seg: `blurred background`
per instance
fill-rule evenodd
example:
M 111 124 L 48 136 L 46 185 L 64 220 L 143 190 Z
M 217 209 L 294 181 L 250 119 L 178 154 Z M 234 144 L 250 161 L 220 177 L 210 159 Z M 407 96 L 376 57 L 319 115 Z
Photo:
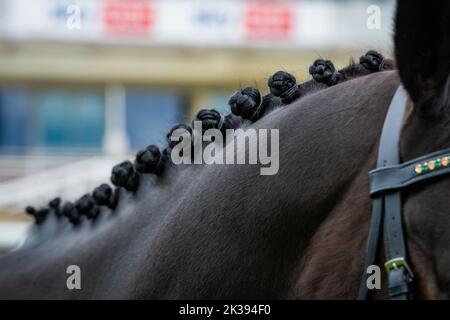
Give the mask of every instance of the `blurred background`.
M 164 135 L 174 123 L 188 121 L 199 108 L 212 107 L 228 114 L 227 99 L 240 86 L 256 86 L 265 94 L 267 78 L 279 69 L 295 74 L 299 82 L 308 79 L 308 67 L 318 57 L 330 58 L 338 68 L 345 66 L 351 57 L 358 59 L 367 49 L 374 49 L 392 57 L 391 36 L 394 0 L 332 0 L 273 1 L 215 0 L 0 0 L 0 252 L 16 245 L 32 220 L 22 212 L 25 205 L 41 206 L 55 196 L 73 200 L 109 179 L 110 169 L 119 161 L 132 157 L 136 150 L 150 144 L 164 144 Z

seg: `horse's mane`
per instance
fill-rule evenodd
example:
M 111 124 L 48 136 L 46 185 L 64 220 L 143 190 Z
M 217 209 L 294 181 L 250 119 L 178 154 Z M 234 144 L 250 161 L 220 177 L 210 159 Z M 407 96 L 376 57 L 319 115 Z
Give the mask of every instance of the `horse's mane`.
M 175 130 L 182 128 L 192 133 L 192 127 L 188 124 L 177 124 L 167 134 L 167 145 L 161 148 L 155 145 L 151 145 L 137 152 L 135 161 L 125 161 L 113 167 L 111 178 L 112 187 L 105 183 L 96 188 L 92 193 L 83 195 L 75 201 L 63 201 L 59 198 L 52 199 L 47 207 L 37 208 L 28 205 L 26 212 L 35 218 L 35 225 L 24 244 L 29 247 L 74 233 L 91 232 L 105 228 L 101 226 L 112 222 L 116 211 L 133 212 L 133 204 L 139 201 L 144 201 L 151 207 L 151 199 L 155 198 L 159 204 L 159 211 L 164 212 L 164 200 L 172 205 L 189 186 L 204 166 L 176 166 L 171 163 L 170 153 L 175 144 L 169 137 Z M 294 76 L 284 71 L 278 71 L 268 79 L 269 93 L 263 97 L 257 88 L 250 87 L 242 88 L 232 95 L 229 101 L 231 113 L 225 116 L 213 109 L 204 109 L 199 111 L 193 121 L 202 121 L 203 131 L 213 128 L 219 129 L 223 132 L 227 129 L 247 128 L 257 125 L 271 113 L 313 93 L 336 85 L 343 82 L 375 72 L 394 69 L 393 61 L 374 51 L 369 51 L 356 63 L 351 59 L 349 65 L 338 71 L 330 60 L 317 59 L 309 69 L 311 80 L 298 84 Z M 163 192 L 170 189 L 170 193 Z
M 382 72 L 309 92 L 287 106 L 277 107 L 256 121 L 241 124 L 252 129 L 280 129 L 280 172 L 273 176 L 261 176 L 258 166 L 196 165 L 172 165 L 168 161 L 162 174 L 140 174 L 138 188 L 132 193 L 122 186 L 118 190 L 118 200 L 114 209 L 98 204 L 98 212 L 94 220 L 81 215 L 79 223 L 74 225 L 67 217 L 55 215 L 51 208 L 45 220 L 35 225 L 22 247 L 0 258 L 0 279 L 4 293 L 19 292 L 22 296 L 41 298 L 69 297 L 116 298 L 274 297 L 288 296 L 297 279 L 291 279 L 312 236 L 329 212 L 344 194 L 374 150 L 386 107 L 398 82 L 395 72 Z M 83 289 L 79 293 L 65 289 L 65 269 L 71 265 L 78 265 L 83 271 Z M 334 162 L 341 167 L 328 171 Z M 5 266 L 21 265 L 13 270 Z M 359 192 L 366 192 L 364 186 L 358 188 Z

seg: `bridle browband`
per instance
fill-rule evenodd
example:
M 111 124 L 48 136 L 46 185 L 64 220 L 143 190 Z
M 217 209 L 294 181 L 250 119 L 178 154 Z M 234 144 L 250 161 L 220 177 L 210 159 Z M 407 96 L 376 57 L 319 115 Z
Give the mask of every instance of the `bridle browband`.
M 399 86 L 389 107 L 384 124 L 380 141 L 376 169 L 369 172 L 370 182 L 370 195 L 373 199 L 372 214 L 369 232 L 364 270 L 358 294 L 358 300 L 364 300 L 368 298 L 368 291 L 367 280 L 369 276 L 366 271 L 370 265 L 375 265 L 378 249 L 379 239 L 383 228 L 384 249 L 385 257 L 385 268 L 388 273 L 388 279 L 389 298 L 396 300 L 407 300 L 412 299 L 412 287 L 413 273 L 407 262 L 407 255 L 403 231 L 402 216 L 401 190 L 412 185 L 432 178 L 450 173 L 450 149 L 442 150 L 400 164 L 399 146 L 400 136 L 406 107 L 407 93 L 403 87 Z

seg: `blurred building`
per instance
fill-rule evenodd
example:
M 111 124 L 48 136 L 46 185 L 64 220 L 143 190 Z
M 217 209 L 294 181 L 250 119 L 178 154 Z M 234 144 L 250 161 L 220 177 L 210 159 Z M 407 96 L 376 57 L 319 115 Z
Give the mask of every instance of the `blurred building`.
M 283 69 L 295 74 L 299 81 L 306 79 L 309 65 L 320 56 L 332 59 L 339 68 L 348 63 L 350 56 L 357 58 L 369 48 L 391 54 L 391 20 L 394 5 L 393 1 L 328 1 L 322 0 L 296 1 L 180 0 L 0 0 L 0 221 L 12 223 L 25 217 L 18 214 L 26 203 L 44 204 L 53 196 L 59 195 L 72 199 L 90 190 L 99 183 L 107 180 L 113 164 L 133 154 L 138 149 L 152 143 L 164 145 L 164 135 L 175 122 L 188 121 L 198 108 L 214 107 L 228 114 L 227 99 L 240 86 L 256 85 L 263 92 L 267 92 L 265 83 L 268 76 L 278 70 Z

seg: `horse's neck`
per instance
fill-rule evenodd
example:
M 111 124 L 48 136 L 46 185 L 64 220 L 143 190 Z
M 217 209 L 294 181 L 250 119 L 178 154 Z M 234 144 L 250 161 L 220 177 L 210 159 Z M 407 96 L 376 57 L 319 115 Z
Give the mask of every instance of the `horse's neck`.
M 304 256 L 302 257 L 292 296 L 301 299 L 355 299 L 363 272 L 363 264 L 370 219 L 371 203 L 368 199 L 368 187 L 367 173 L 373 166 L 373 161 L 368 161 L 361 169 L 359 173 L 342 195 L 327 217 L 312 238 Z M 381 290 L 378 294 L 385 294 L 385 290 Z
M 368 131 L 364 134 L 356 129 L 355 139 L 345 146 L 342 154 L 344 162 L 336 162 L 341 164 L 337 166 L 333 170 L 345 170 L 342 176 L 353 177 L 349 183 L 339 184 L 344 180 L 336 179 L 336 185 L 341 185 L 342 191 L 334 203 L 333 208 L 326 213 L 326 217 L 314 233 L 304 254 L 301 258 L 294 279 L 295 284 L 291 292 L 292 297 L 304 299 L 355 299 L 362 275 L 371 210 L 371 202 L 368 192 L 369 188 L 368 171 L 374 168 L 378 145 L 378 140 L 387 107 L 396 87 L 397 81 L 395 77 L 387 81 L 394 81 L 381 90 L 373 92 L 378 103 L 361 103 L 361 107 L 366 109 L 364 113 L 367 116 L 373 116 L 372 121 L 363 120 L 356 115 L 351 125 L 353 130 L 360 125 L 366 125 Z M 377 297 L 384 297 L 386 293 L 385 286 L 375 293 Z M 348 171 L 345 162 L 351 164 L 353 161 L 353 168 Z M 362 134 L 363 140 L 359 140 L 358 134 Z M 384 93 L 384 98 L 378 95 Z M 354 147 L 354 152 L 348 152 Z
M 228 298 L 251 297 L 272 298 L 286 296 L 300 277 L 296 273 L 312 237 L 326 218 L 337 215 L 337 205 L 352 189 L 353 183 L 369 163 L 368 155 L 373 153 L 381 128 L 387 106 L 397 84 L 396 75 L 383 73 L 348 82 L 306 97 L 282 110 L 274 112 L 256 123 L 253 127 L 280 129 L 280 170 L 275 176 L 261 176 L 259 167 L 254 165 L 236 166 L 219 165 L 197 166 L 180 170 L 174 166 L 156 184 L 151 177 L 145 177 L 136 195 L 123 192 L 116 212 L 94 225 L 81 225 L 39 245 L 40 234 L 36 232 L 34 245 L 27 246 L 0 262 L 0 282 L 10 278 L 11 288 L 32 278 L 34 285 L 30 292 L 37 296 L 59 297 L 70 294 L 88 297 L 160 297 L 182 298 L 215 297 Z M 60 284 L 66 281 L 65 267 L 77 263 L 83 270 L 87 284 L 81 292 L 70 293 Z M 20 265 L 21 269 L 17 278 L 7 265 Z M 361 209 L 354 205 L 348 209 L 356 214 Z
M 288 295 L 299 275 L 295 273 L 296 268 L 303 263 L 302 259 L 312 237 L 327 218 L 339 215 L 338 205 L 356 189 L 363 207 L 357 201 L 346 207 L 348 214 L 357 215 L 363 210 L 367 213 L 370 202 L 367 191 L 360 183 L 367 182 L 367 172 L 371 165 L 387 107 L 399 81 L 393 73 L 384 73 L 349 82 L 309 96 L 264 118 L 252 127 L 259 128 L 280 128 L 280 170 L 275 176 L 260 176 L 258 166 L 209 166 L 204 168 L 195 186 L 182 202 L 183 206 L 174 206 L 168 213 L 168 223 L 161 232 L 164 236 L 155 246 L 151 256 L 158 258 L 158 263 L 146 269 L 148 287 L 151 296 L 181 297 L 185 298 L 202 297 L 242 298 L 255 297 L 275 298 Z M 171 279 L 161 284 L 161 279 Z

